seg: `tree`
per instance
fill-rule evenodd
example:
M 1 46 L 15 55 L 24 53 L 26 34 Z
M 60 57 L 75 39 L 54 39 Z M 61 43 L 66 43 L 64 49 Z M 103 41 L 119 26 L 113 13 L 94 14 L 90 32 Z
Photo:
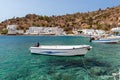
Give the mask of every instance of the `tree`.
M 2 28 L 1 34 L 7 34 L 8 32 L 8 31 L 5 27 L 3 30 Z

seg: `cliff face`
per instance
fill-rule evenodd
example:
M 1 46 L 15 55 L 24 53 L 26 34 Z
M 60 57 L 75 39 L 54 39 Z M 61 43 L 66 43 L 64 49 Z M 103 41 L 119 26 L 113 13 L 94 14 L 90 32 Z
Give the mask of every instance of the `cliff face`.
M 83 13 L 78 13 L 80 12 L 73 14 L 68 14 L 60 16 L 49 16 L 51 17 L 46 16 L 42 16 L 34 14 L 29 14 L 24 17 L 18 17 L 6 20 L 0 23 L 0 30 L 1 30 L 7 26 L 5 25 L 16 24 L 18 25 L 18 29 L 20 29 L 25 30 L 31 26 L 43 26 L 48 27 L 46 26 L 53 27 L 59 26 L 63 28 L 64 28 L 64 30 L 68 31 L 74 29 L 72 28 L 81 29 L 85 28 L 89 29 L 87 28 L 99 29 L 108 30 L 114 27 L 116 27 L 120 26 L 120 6 L 116 6 L 118 7 L 108 8 L 104 10 L 99 9 L 99 10 L 91 12 Z

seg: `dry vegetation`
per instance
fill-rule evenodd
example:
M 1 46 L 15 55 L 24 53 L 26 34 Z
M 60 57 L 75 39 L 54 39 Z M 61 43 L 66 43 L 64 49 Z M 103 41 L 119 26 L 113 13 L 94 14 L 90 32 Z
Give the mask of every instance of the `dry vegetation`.
M 86 28 L 89 29 L 87 28 L 99 29 L 108 30 L 114 27 L 120 26 L 120 6 L 116 6 L 118 7 L 108 8 L 104 10 L 99 9 L 99 10 L 93 12 L 81 13 L 69 14 L 58 16 L 42 16 L 34 14 L 29 14 L 24 17 L 18 18 L 20 17 L 14 17 L 11 19 L 6 20 L 0 23 L 0 31 L 5 28 L 7 27 L 5 26 L 12 24 L 17 24 L 18 26 L 19 31 L 20 29 L 25 30 L 29 28 L 31 26 L 37 26 L 54 27 L 58 26 L 64 28 L 65 31 L 69 31 L 73 29 L 73 28 L 80 29 Z

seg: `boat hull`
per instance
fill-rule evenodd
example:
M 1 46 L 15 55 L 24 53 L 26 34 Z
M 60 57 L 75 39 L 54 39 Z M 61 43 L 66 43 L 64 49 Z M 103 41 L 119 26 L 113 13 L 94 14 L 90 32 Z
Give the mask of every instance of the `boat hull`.
M 119 42 L 118 40 L 93 40 L 92 42 L 96 43 L 100 43 L 111 44 L 115 44 Z
M 48 55 L 61 56 L 81 56 L 85 55 L 88 51 L 89 50 L 93 47 L 87 45 L 85 46 L 81 47 L 83 46 L 71 46 L 73 47 L 66 46 L 68 47 L 64 46 L 59 46 L 61 47 L 57 46 L 54 46 L 59 48 L 55 48 L 52 46 L 48 46 L 51 48 L 45 47 L 31 47 L 30 49 L 31 53 L 38 54 Z

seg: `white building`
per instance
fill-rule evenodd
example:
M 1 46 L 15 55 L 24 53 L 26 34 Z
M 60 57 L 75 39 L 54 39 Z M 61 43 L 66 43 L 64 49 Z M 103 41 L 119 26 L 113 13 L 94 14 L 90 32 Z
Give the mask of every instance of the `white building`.
M 27 32 L 24 34 L 28 34 L 37 35 L 41 32 L 39 31 L 42 31 L 42 28 L 40 27 L 29 27 L 29 29 L 25 31 Z
M 104 30 L 100 30 L 88 29 L 82 29 L 84 30 L 80 30 L 84 33 L 82 34 L 89 35 L 97 36 L 105 34 L 105 31 Z
M 120 32 L 120 27 L 116 27 L 118 28 L 112 28 L 111 31 L 114 32 Z
M 29 27 L 29 29 L 25 31 L 27 32 L 25 34 L 39 35 L 62 35 L 64 31 L 62 28 L 56 27 Z
M 7 25 L 7 27 L 8 33 L 6 34 L 10 35 L 23 34 L 24 34 L 24 31 L 22 30 L 17 30 L 17 25 Z
M 17 30 L 16 33 L 18 34 L 22 34 L 20 35 L 24 34 L 24 30 Z
M 17 28 L 17 25 L 7 25 L 8 33 L 10 35 L 14 35 L 18 32 L 16 32 Z

